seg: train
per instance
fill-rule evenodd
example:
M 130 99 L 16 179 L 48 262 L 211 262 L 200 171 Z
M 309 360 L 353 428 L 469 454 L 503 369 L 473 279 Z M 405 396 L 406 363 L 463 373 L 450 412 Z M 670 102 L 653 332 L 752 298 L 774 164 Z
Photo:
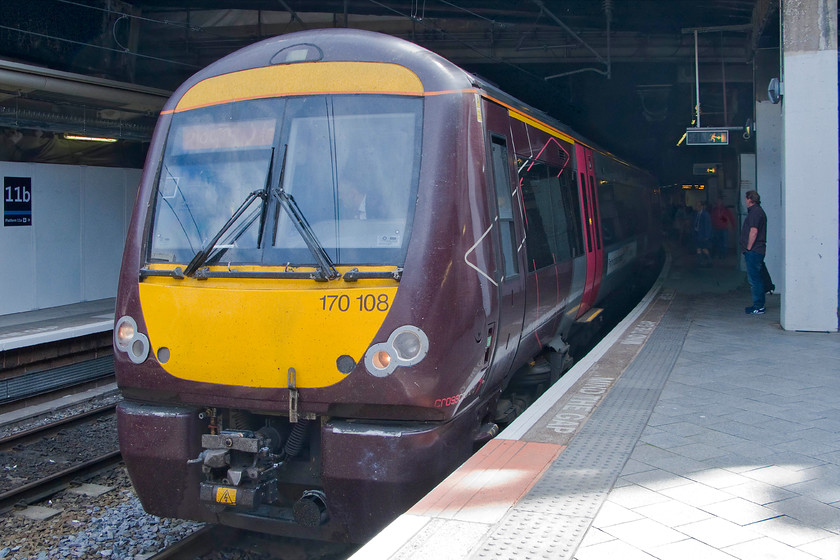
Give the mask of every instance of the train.
M 354 29 L 323 29 L 297 32 L 257 42 L 208 65 L 181 85 L 162 110 L 149 149 L 127 236 L 116 301 L 114 344 L 116 380 L 124 398 L 117 408 L 120 448 L 135 491 L 148 513 L 302 538 L 351 543 L 364 542 L 440 482 L 571 366 L 570 351 L 610 306 L 610 298 L 656 263 L 661 250 L 655 179 L 479 77 L 413 43 L 391 36 Z

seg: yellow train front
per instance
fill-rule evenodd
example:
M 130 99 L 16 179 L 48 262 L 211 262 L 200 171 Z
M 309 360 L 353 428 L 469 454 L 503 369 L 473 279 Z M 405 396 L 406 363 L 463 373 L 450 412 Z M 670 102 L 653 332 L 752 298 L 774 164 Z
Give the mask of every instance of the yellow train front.
M 576 140 L 569 132 L 429 51 L 393 37 L 353 30 L 319 30 L 262 41 L 216 62 L 187 81 L 165 106 L 153 138 L 129 232 L 120 276 L 114 342 L 117 379 L 125 398 L 117 413 L 123 457 L 143 507 L 149 512 L 307 538 L 361 543 L 457 467 L 533 394 L 560 375 L 574 330 L 596 316 L 606 296 L 633 275 L 635 264 L 657 248 L 649 236 L 646 175 Z

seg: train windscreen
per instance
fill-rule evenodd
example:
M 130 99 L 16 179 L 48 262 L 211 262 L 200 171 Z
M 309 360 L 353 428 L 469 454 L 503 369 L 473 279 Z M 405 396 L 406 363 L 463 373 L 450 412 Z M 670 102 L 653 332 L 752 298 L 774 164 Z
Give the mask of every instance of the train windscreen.
M 324 95 L 236 102 L 177 113 L 173 117 L 158 177 L 148 256 L 150 262 L 189 263 L 204 251 L 203 264 L 318 265 L 311 243 L 301 232 L 300 218 L 306 221 L 306 231 L 335 265 L 404 265 L 419 177 L 422 112 L 421 98 L 378 95 Z M 294 205 L 299 214 L 286 211 L 283 202 Z

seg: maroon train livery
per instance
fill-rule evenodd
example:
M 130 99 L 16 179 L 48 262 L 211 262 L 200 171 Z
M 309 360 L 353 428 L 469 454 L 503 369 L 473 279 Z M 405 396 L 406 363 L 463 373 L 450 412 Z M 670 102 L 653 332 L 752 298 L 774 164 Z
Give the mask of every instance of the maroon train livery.
M 262 41 L 215 62 L 182 85 L 164 108 L 152 142 L 131 223 L 121 271 L 114 339 L 117 379 L 125 398 L 118 409 L 120 447 L 138 495 L 147 512 L 306 538 L 363 542 L 437 484 L 569 367 L 568 349 L 607 305 L 606 301 L 660 250 L 652 212 L 656 188 L 650 176 L 586 142 L 559 123 L 421 47 L 393 37 L 355 30 L 334 29 L 296 33 Z

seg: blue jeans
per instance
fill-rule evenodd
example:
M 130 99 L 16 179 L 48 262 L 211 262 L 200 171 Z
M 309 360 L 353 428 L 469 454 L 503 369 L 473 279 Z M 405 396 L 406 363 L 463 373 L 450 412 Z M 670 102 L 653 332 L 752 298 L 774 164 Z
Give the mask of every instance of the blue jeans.
M 765 288 L 761 276 L 761 270 L 764 259 L 764 255 L 753 251 L 746 251 L 744 254 L 748 281 L 751 287 L 751 291 L 754 308 L 761 308 L 765 307 Z

